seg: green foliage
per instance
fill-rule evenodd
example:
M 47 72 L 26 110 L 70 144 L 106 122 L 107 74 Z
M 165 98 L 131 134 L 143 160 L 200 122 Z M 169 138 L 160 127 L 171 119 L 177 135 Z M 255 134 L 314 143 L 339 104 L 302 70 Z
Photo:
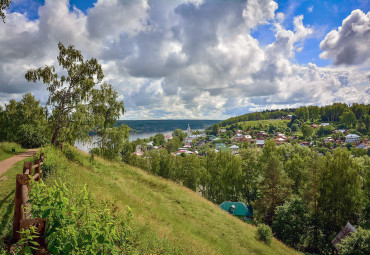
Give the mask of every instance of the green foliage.
M 124 148 L 125 145 L 128 140 L 129 136 L 129 129 L 127 125 L 119 125 L 121 126 L 106 129 L 101 132 L 100 141 L 97 142 L 99 150 L 96 150 L 92 153 L 94 153 L 105 158 L 113 160 L 114 159 L 120 159 L 120 154 Z
M 275 210 L 275 217 L 272 225 L 272 229 L 274 233 L 275 237 L 282 241 L 288 245 L 297 249 L 302 248 L 307 227 L 308 223 L 308 211 L 302 200 L 297 197 L 286 203 L 282 206 L 278 206 Z
M 0 0 L 0 16 L 3 22 L 5 23 L 5 15 L 4 10 L 9 8 L 9 6 L 12 0 Z
M 32 251 L 33 250 L 37 250 L 39 245 L 35 240 L 35 239 L 39 238 L 39 233 L 37 232 L 37 228 L 34 226 L 30 226 L 29 228 L 25 230 L 23 229 L 19 232 L 21 236 L 21 239 L 17 242 L 16 246 L 18 246 L 21 250 L 16 253 L 18 254 L 33 254 Z
M 175 152 L 181 147 L 182 143 L 179 137 L 178 136 L 174 136 L 166 145 L 166 148 L 169 153 L 174 152 Z
M 361 227 L 358 227 L 356 232 L 353 233 L 349 236 L 342 240 L 340 244 L 338 244 L 339 252 L 340 254 L 347 255 L 364 255 L 369 253 L 370 249 L 370 230 L 366 229 L 362 229 Z
M 213 135 L 217 136 L 219 131 L 219 125 L 218 124 L 214 124 L 212 127 L 210 134 Z
M 185 140 L 183 139 L 186 138 L 187 134 L 180 129 L 176 129 L 172 134 L 173 138 L 178 137 L 179 140 L 181 141 Z
M 92 200 L 85 187 L 77 194 L 73 192 L 62 182 L 55 182 L 54 186 L 48 187 L 42 182 L 38 183 L 32 183 L 32 187 L 29 201 L 32 205 L 31 212 L 34 217 L 48 218 L 47 223 L 45 236 L 48 246 L 48 250 L 55 254 L 85 253 L 96 254 L 119 254 L 130 251 L 132 244 L 129 237 L 130 230 L 126 222 L 117 220 L 108 208 L 101 209 L 93 207 Z
M 319 193 L 318 204 L 318 210 L 320 218 L 325 225 L 325 233 L 328 239 L 330 238 L 332 234 L 337 232 L 349 221 L 355 224 L 359 221 L 359 217 L 363 204 L 363 192 L 361 188 L 361 179 L 358 173 L 359 169 L 359 166 L 349 152 L 343 149 L 335 149 L 333 157 L 329 152 L 322 160 L 322 167 L 319 176 L 318 189 Z
M 46 66 L 42 68 L 28 70 L 24 77 L 29 81 L 35 82 L 42 80 L 49 92 L 48 105 L 52 107 L 52 113 L 50 117 L 53 133 L 51 143 L 56 144 L 57 140 L 73 143 L 77 139 L 83 141 L 89 138 L 89 131 L 94 130 L 100 134 L 101 131 L 112 126 L 124 111 L 124 107 L 123 102 L 117 102 L 118 95 L 109 84 L 101 84 L 104 77 L 101 66 L 96 59 L 84 60 L 80 51 L 75 49 L 72 45 L 66 47 L 61 43 L 58 44 L 59 51 L 58 62 L 60 67 L 66 71 L 67 75 L 60 76 L 54 66 Z M 100 83 L 100 90 L 94 87 Z
M 309 111 L 307 107 L 303 106 L 304 107 L 299 107 L 299 108 L 295 110 L 294 115 L 299 119 L 303 121 L 307 121 L 309 117 Z
M 334 127 L 331 125 L 327 125 L 329 126 L 320 126 L 317 130 L 316 132 L 317 136 L 321 137 L 324 136 L 332 134 L 334 130 Z
M 313 130 L 308 124 L 304 123 L 300 128 L 300 130 L 302 133 L 304 138 L 308 138 L 309 137 L 313 134 Z
M 267 244 L 270 244 L 273 236 L 272 233 L 272 231 L 270 227 L 264 224 L 258 224 L 257 229 L 256 235 L 257 239 Z
M 10 141 L 17 142 L 28 148 L 38 147 L 48 142 L 48 136 L 49 138 L 48 130 L 47 115 L 46 108 L 40 107 L 40 101 L 36 101 L 33 95 L 27 92 L 18 103 L 14 100 L 10 100 L 9 104 L 6 104 L 4 110 L 0 109 L 0 141 Z
M 153 145 L 156 146 L 160 146 L 165 145 L 165 138 L 163 134 L 156 134 L 153 139 Z
M 262 177 L 259 184 L 260 194 L 260 198 L 256 201 L 255 206 L 258 212 L 264 223 L 271 225 L 274 213 L 276 207 L 283 204 L 290 196 L 292 191 L 291 190 L 292 181 L 288 177 L 283 170 L 283 165 L 281 160 L 277 152 L 276 143 L 272 140 L 270 140 L 265 143 L 265 146 L 263 150 L 263 154 L 261 158 L 262 162 Z
M 25 151 L 19 144 L 12 142 L 0 142 L 0 161 L 13 156 L 14 155 L 15 155 L 12 151 L 13 147 L 15 149 L 15 153 L 17 153 Z
M 23 146 L 21 147 L 28 148 L 37 148 L 42 146 L 50 142 L 49 137 L 44 132 L 45 129 L 43 127 L 31 125 L 32 124 L 23 124 L 19 127 L 19 131 L 17 133 L 17 142 Z
M 352 128 L 350 127 L 356 126 L 356 122 L 357 120 L 355 114 L 351 111 L 350 110 L 343 113 L 340 118 L 341 123 L 345 125 L 348 128 Z

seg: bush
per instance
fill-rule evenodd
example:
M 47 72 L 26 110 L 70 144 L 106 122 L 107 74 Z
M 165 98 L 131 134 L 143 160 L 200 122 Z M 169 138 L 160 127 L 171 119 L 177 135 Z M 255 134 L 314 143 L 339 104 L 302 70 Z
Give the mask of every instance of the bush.
M 131 216 L 131 211 L 129 208 L 129 216 L 126 221 L 122 221 L 116 218 L 107 207 L 103 208 L 94 208 L 92 200 L 85 187 L 79 193 L 73 192 L 67 188 L 65 184 L 61 182 L 57 182 L 51 187 L 47 187 L 43 182 L 37 183 L 33 182 L 29 201 L 32 205 L 31 212 L 33 217 L 38 217 L 47 218 L 47 222 L 46 231 L 44 237 L 47 242 L 47 249 L 54 254 L 116 254 L 129 253 L 133 247 L 131 231 L 128 225 L 128 220 Z
M 370 248 L 370 230 L 364 229 L 363 230 L 360 226 L 355 233 L 353 233 L 349 236 L 342 240 L 340 244 L 338 245 L 339 251 L 340 254 L 345 255 L 356 255 L 369 254 Z
M 301 248 L 303 241 L 303 237 L 307 230 L 308 216 L 308 211 L 301 198 L 295 197 L 291 201 L 284 203 L 284 205 L 276 207 L 275 212 L 275 216 L 274 220 L 272 224 L 272 228 L 274 232 L 275 237 L 282 241 L 288 245 L 297 249 Z
M 267 244 L 270 244 L 272 239 L 272 232 L 270 227 L 264 224 L 260 224 L 257 226 L 257 230 L 256 235 L 257 239 Z
M 16 139 L 18 143 L 22 145 L 22 147 L 27 148 L 36 148 L 40 147 L 45 144 L 49 143 L 50 141 L 46 134 L 45 133 L 43 128 L 39 127 L 29 124 L 24 124 L 19 127 L 19 131 L 17 133 L 17 137 Z

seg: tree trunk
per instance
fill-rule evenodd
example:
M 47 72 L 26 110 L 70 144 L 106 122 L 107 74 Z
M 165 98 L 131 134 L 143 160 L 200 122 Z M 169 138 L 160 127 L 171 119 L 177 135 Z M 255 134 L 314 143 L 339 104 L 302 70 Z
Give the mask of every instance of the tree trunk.
M 54 145 L 55 145 L 57 138 L 60 128 L 59 124 L 58 122 L 57 126 L 54 131 L 51 142 L 53 146 Z

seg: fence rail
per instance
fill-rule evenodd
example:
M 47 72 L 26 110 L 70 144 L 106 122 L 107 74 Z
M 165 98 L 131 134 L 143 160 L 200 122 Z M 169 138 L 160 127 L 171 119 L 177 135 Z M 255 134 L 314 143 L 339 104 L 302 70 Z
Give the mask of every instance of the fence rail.
M 32 226 L 36 226 L 38 233 L 43 234 L 45 231 L 46 219 L 39 218 L 31 219 L 32 216 L 29 210 L 30 206 L 29 201 L 29 194 L 30 188 L 29 183 L 32 178 L 35 181 L 40 181 L 42 172 L 41 167 L 43 164 L 44 157 L 44 153 L 40 153 L 40 157 L 38 158 L 34 157 L 34 162 L 24 162 L 23 170 L 23 174 L 17 174 L 16 177 L 15 204 L 14 210 L 13 233 L 13 237 L 14 241 L 18 241 L 21 237 L 19 232 L 23 229 L 27 229 Z

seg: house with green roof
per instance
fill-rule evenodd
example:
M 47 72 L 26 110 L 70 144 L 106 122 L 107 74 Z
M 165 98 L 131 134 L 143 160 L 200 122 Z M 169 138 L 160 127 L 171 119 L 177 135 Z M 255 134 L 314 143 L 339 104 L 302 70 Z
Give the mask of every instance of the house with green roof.
M 226 148 L 226 144 L 222 143 L 216 143 L 215 146 L 216 149 L 225 148 Z
M 225 210 L 226 211 L 233 215 L 238 217 L 242 219 L 251 220 L 253 219 L 253 209 L 251 205 L 248 205 L 248 206 L 241 202 L 235 202 L 225 201 L 220 205 L 221 209 Z

